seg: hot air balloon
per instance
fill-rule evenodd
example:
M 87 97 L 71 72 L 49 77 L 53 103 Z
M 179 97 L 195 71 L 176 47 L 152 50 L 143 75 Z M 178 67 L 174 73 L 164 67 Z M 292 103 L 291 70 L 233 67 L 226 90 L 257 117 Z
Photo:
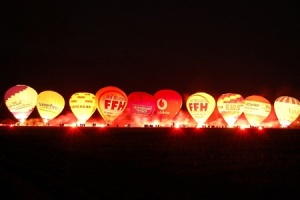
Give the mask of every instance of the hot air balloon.
M 221 115 L 222 116 L 229 127 L 232 127 L 243 112 L 244 104 L 244 99 L 240 94 L 230 93 L 225 93 L 220 96 L 217 101 L 217 108 Z
M 138 92 L 133 92 L 128 95 L 128 101 L 127 108 L 132 116 L 144 117 L 148 117 L 152 116 L 155 110 L 155 102 L 154 98 L 151 94 L 144 92 L 136 91 Z
M 91 93 L 85 92 L 77 92 L 79 93 L 74 93 L 69 100 L 69 103 L 71 110 L 75 116 L 78 120 L 79 123 L 82 124 L 86 123 L 87 120 L 92 116 L 96 109 L 96 106 L 95 95 Z
M 54 91 L 48 90 L 39 93 L 37 100 L 37 109 L 40 115 L 44 122 L 45 123 L 49 122 L 48 121 L 53 119 L 59 115 L 62 111 L 65 105 L 65 101 L 63 97 L 58 93 Z
M 35 107 L 37 102 L 37 97 L 38 95 L 36 91 L 32 88 L 26 85 L 17 85 L 12 87 L 7 90 L 4 96 L 4 100 L 6 105 L 8 109 L 14 116 L 19 122 L 23 123 L 28 117 L 31 114 Z
M 176 91 L 168 89 L 162 89 L 164 90 L 160 90 L 155 93 L 154 96 L 156 106 L 156 110 L 155 112 L 160 122 L 167 121 L 173 119 L 177 114 L 180 110 L 182 106 L 182 96 Z
M 274 107 L 275 113 L 281 126 L 283 127 L 287 127 L 297 119 L 300 113 L 300 102 L 296 98 L 288 96 L 281 96 L 277 98 L 274 103 Z
M 252 95 L 247 97 L 246 97 L 244 101 L 244 114 L 246 118 L 250 125 L 251 126 L 261 126 L 263 121 L 264 120 L 268 117 L 271 111 L 271 105 L 269 101 L 265 98 L 261 96 L 257 95 Z
M 109 86 L 99 89 L 95 95 L 96 97 L 96 106 L 98 110 L 102 117 L 108 124 L 113 122 L 125 109 L 127 105 L 128 101 L 126 93 L 120 89 L 114 86 Z
M 188 111 L 197 123 L 197 126 L 202 127 L 204 124 L 213 112 L 215 108 L 216 104 L 215 99 L 210 95 L 206 93 L 202 92 L 198 92 L 194 94 L 193 94 L 187 98 L 186 105 Z

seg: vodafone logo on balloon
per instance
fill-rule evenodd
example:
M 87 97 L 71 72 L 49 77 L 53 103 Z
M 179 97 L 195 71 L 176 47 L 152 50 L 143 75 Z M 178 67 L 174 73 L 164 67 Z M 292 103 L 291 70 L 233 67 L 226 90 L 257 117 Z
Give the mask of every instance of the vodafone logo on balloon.
M 157 108 L 160 110 L 165 110 L 168 106 L 168 104 L 166 100 L 162 98 L 160 98 L 159 100 L 158 98 L 157 104 Z

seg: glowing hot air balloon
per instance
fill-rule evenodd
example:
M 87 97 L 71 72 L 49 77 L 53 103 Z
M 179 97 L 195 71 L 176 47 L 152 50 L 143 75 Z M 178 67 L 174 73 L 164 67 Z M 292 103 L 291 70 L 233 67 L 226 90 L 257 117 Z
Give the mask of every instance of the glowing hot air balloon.
M 240 94 L 230 93 L 225 93 L 220 96 L 217 101 L 217 106 L 218 110 L 228 125 L 228 126 L 232 127 L 237 120 L 243 112 L 244 104 L 244 99 Z
M 155 101 L 153 96 L 152 95 L 145 92 L 133 92 L 128 95 L 128 103 L 127 108 L 132 116 L 149 117 L 154 113 L 155 109 Z
M 37 109 L 40 115 L 44 122 L 45 123 L 49 122 L 48 121 L 53 119 L 59 115 L 62 111 L 65 105 L 65 101 L 63 97 L 58 93 L 54 91 L 48 90 L 39 93 L 37 100 Z
M 4 100 L 6 105 L 8 109 L 14 116 L 19 122 L 23 123 L 28 117 L 31 114 L 35 107 L 37 102 L 37 97 L 38 95 L 36 91 L 32 88 L 26 85 L 17 85 L 12 87 L 7 90 L 4 96 Z
M 180 110 L 182 106 L 182 96 L 176 91 L 168 89 L 158 90 L 154 95 L 154 97 L 156 105 L 156 114 L 160 122 L 161 121 L 167 121 L 173 119 L 177 114 Z
M 293 122 L 297 119 L 300 113 L 300 102 L 296 98 L 288 96 L 280 96 L 275 100 L 274 105 L 275 112 L 279 122 L 282 127 L 287 127 Z
M 202 92 L 198 92 L 189 96 L 186 102 L 186 106 L 188 111 L 197 123 L 199 127 L 203 126 L 214 110 L 216 105 L 215 99 L 210 95 L 206 93 Z
M 107 123 L 111 123 L 125 110 L 128 101 L 126 93 L 120 89 L 116 87 L 112 86 L 107 86 L 97 91 L 96 96 L 96 106 L 101 115 L 106 122 Z
M 246 118 L 250 125 L 251 126 L 261 126 L 261 124 L 269 115 L 271 111 L 271 105 L 269 101 L 265 98 L 261 96 L 256 95 L 252 95 L 245 98 L 244 103 L 244 114 Z
M 72 95 L 69 101 L 69 103 L 71 110 L 75 116 L 78 120 L 79 123 L 83 124 L 92 116 L 96 109 L 96 106 L 95 95 L 91 93 L 85 92 L 79 92 Z

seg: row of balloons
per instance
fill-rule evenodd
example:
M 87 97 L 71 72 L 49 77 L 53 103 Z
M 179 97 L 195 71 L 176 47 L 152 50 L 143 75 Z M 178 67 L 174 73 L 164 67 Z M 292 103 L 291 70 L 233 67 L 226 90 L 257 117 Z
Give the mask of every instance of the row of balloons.
M 178 92 L 169 89 L 159 90 L 153 95 L 141 91 L 133 92 L 127 96 L 126 93 L 119 88 L 114 86 L 109 86 L 99 89 L 95 95 L 88 92 L 79 92 L 72 95 L 69 100 L 69 105 L 71 110 L 80 123 L 85 123 L 93 114 L 97 108 L 105 123 L 112 123 L 126 109 L 133 116 L 148 118 L 155 114 L 157 118 L 160 122 L 173 119 L 181 109 L 183 101 L 182 97 Z M 186 107 L 191 116 L 199 126 L 203 125 L 214 111 L 216 107 L 224 119 L 228 126 L 233 126 L 243 112 L 250 126 L 259 126 L 267 118 L 271 111 L 272 105 L 266 98 L 258 95 L 253 95 L 243 98 L 240 94 L 232 93 L 227 93 L 223 94 L 216 100 L 210 95 L 204 92 L 198 92 L 189 96 L 186 101 Z M 5 94 L 4 100 L 7 107 L 17 120 L 24 122 L 36 107 L 42 119 L 46 123 L 59 115 L 62 111 L 65 105 L 65 100 L 59 93 L 49 90 L 44 91 L 38 94 L 32 87 L 25 85 L 17 85 L 8 89 Z M 286 127 L 296 120 L 300 113 L 300 102 L 296 98 L 288 96 L 279 96 L 274 103 L 274 107 L 276 115 L 281 126 Z

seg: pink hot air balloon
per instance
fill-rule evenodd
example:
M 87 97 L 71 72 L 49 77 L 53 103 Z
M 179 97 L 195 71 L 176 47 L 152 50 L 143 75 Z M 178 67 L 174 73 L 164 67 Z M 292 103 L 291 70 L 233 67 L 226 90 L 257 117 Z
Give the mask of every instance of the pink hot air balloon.
M 156 112 L 155 112 L 160 122 L 170 120 L 174 118 L 180 110 L 181 109 L 183 100 L 182 101 L 182 96 L 176 91 L 168 89 L 163 89 L 165 90 L 160 90 L 155 93 L 154 96 L 155 101 L 156 105 Z
M 12 87 L 7 90 L 4 96 L 4 100 L 6 105 L 9 110 L 14 116 L 17 119 L 22 123 L 25 121 L 32 112 L 36 106 L 38 94 L 37 93 L 34 89 L 26 85 L 17 85 Z

